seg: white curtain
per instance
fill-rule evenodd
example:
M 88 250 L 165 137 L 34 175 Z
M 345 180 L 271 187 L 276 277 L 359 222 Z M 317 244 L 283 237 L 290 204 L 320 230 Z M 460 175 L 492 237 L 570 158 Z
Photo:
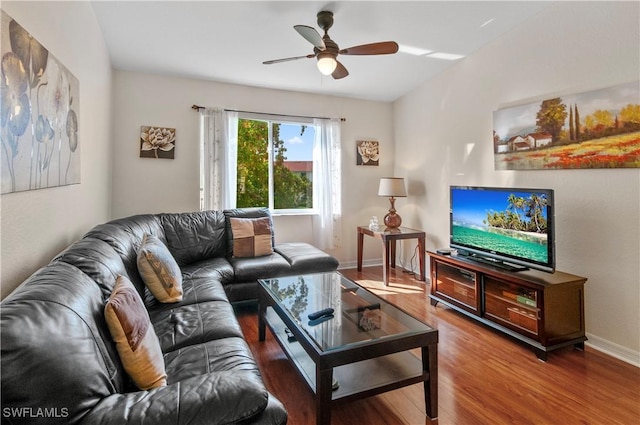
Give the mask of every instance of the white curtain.
M 237 136 L 238 116 L 237 112 L 227 111 L 221 108 L 205 108 L 200 111 L 201 123 L 200 180 L 200 210 L 221 210 L 229 208 L 235 208 L 236 204 L 237 158 Z
M 333 249 L 341 246 L 341 160 L 340 133 L 340 119 L 315 119 L 316 134 L 314 142 L 313 186 L 314 194 L 314 200 L 318 201 L 318 214 L 314 215 L 313 230 L 314 245 L 321 249 Z

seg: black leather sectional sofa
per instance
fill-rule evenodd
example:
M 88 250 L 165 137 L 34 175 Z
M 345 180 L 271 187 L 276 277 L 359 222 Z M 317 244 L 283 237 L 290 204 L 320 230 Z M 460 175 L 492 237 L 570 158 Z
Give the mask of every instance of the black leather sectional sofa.
M 30 277 L 0 304 L 0 314 L 2 423 L 127 424 L 285 424 L 287 419 L 286 409 L 267 390 L 237 321 L 231 302 L 245 301 L 257 298 L 257 278 L 335 270 L 339 264 L 335 258 L 307 244 L 291 243 L 275 245 L 273 254 L 254 258 L 234 258 L 230 218 L 270 217 L 268 209 L 236 209 L 175 214 L 138 215 L 98 225 Z M 167 377 L 167 386 L 142 391 L 135 388 L 124 370 L 104 318 L 104 309 L 119 274 L 128 277 L 144 301 L 163 354 Z M 183 299 L 176 303 L 164 304 L 157 301 L 145 286 L 137 269 L 137 252 L 145 234 L 155 235 L 164 242 L 180 267 L 182 274 Z

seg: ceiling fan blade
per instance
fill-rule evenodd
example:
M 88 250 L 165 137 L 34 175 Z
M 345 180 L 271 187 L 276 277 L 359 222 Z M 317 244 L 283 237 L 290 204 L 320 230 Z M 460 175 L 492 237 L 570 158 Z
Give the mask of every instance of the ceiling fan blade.
M 397 43 L 392 41 L 387 41 L 355 46 L 340 50 L 338 53 L 348 55 L 371 55 L 392 54 L 397 52 L 399 47 Z
M 308 54 L 308 55 L 292 57 L 279 59 L 264 61 L 263 64 L 272 64 L 290 61 L 307 58 L 311 58 L 315 57 L 315 54 Z
M 309 26 L 301 25 L 295 25 L 294 28 L 298 33 L 313 45 L 317 48 L 322 51 L 326 49 L 325 43 L 320 35 L 315 28 Z
M 337 64 L 336 68 L 331 75 L 335 79 L 341 79 L 349 75 L 349 73 L 342 63 L 336 60 Z

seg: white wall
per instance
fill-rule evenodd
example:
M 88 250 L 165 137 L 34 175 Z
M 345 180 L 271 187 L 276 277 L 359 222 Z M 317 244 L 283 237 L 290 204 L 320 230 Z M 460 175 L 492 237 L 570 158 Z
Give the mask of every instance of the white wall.
M 32 35 L 79 79 L 79 147 L 81 154 L 81 184 L 77 185 L 6 194 L 1 196 L 1 278 L 0 291 L 3 298 L 29 275 L 97 223 L 107 220 L 110 216 L 111 168 L 111 68 L 105 44 L 92 8 L 88 2 L 20 2 L 2 1 L 2 8 Z
M 391 175 L 394 151 L 392 117 L 392 104 L 388 102 L 376 102 L 250 87 L 207 81 L 121 71 L 114 71 L 114 128 L 113 217 L 119 217 L 142 213 L 195 211 L 199 209 L 199 114 L 190 108 L 194 104 L 260 112 L 313 116 L 343 117 L 347 120 L 341 126 L 343 158 L 343 227 L 342 248 L 332 252 L 341 262 L 343 266 L 356 264 L 356 226 L 366 224 L 372 215 L 383 216 L 388 209 L 388 199 L 376 197 L 379 177 Z M 139 134 L 142 124 L 176 128 L 175 160 L 139 158 Z M 276 242 L 299 241 L 311 242 L 311 218 L 307 216 L 274 217 Z M 379 140 L 382 156 L 379 167 L 356 166 L 356 140 Z M 365 261 L 380 261 L 382 249 L 379 241 L 371 240 L 365 244 Z M 402 207 L 402 199 L 397 206 Z
M 448 187 L 453 184 L 499 186 L 541 187 L 555 189 L 557 249 L 557 269 L 587 277 L 585 300 L 588 343 L 635 364 L 640 363 L 640 169 L 610 169 L 535 171 L 494 171 L 492 143 L 492 112 L 499 108 L 607 87 L 639 79 L 640 73 L 640 15 L 638 2 L 558 2 L 539 14 L 394 103 L 394 122 L 396 146 L 395 175 L 408 177 L 414 189 L 410 199 L 411 214 L 403 214 L 408 224 L 427 229 L 429 249 L 448 246 Z

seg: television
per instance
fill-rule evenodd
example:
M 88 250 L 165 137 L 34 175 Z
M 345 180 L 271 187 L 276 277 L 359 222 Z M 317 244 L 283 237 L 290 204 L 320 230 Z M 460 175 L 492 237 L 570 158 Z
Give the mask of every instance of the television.
M 531 268 L 553 273 L 555 268 L 554 207 L 554 193 L 552 189 L 533 189 L 486 187 L 450 186 L 450 247 L 457 250 L 458 254 L 474 261 L 491 264 L 512 271 L 525 270 Z

